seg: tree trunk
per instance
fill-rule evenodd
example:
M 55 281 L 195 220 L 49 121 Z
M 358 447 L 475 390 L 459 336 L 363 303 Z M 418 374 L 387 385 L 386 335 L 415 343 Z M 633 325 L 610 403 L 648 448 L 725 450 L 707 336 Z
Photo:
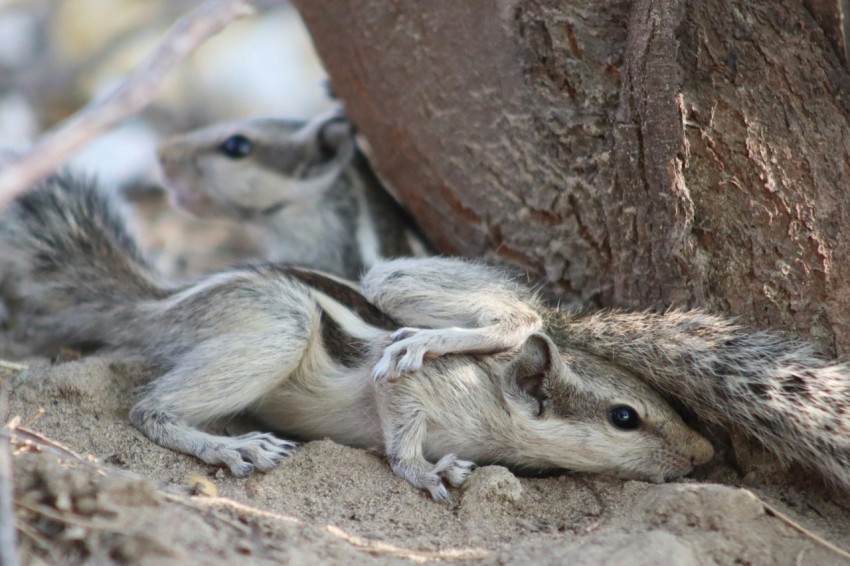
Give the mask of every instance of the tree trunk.
M 664 0 L 476 0 L 432 2 L 368 0 L 329 3 L 296 0 L 337 91 L 371 146 L 376 169 L 442 252 L 497 257 L 544 277 L 556 292 L 602 306 L 632 307 L 701 306 L 741 317 L 757 327 L 787 327 L 841 354 L 850 350 L 850 289 L 850 194 L 850 77 L 846 67 L 845 0 L 712 0 L 690 1 Z

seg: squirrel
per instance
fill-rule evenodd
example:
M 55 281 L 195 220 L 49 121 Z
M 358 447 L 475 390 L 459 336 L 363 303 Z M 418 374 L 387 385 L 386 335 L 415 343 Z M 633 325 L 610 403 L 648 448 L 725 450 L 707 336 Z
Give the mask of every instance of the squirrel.
M 555 343 L 546 332 L 546 319 L 561 315 L 542 306 L 528 290 L 499 268 L 463 260 L 437 257 L 378 261 L 359 285 L 322 272 L 280 263 L 261 263 L 218 272 L 189 283 L 171 284 L 150 268 L 111 200 L 90 181 L 62 172 L 41 182 L 0 214 L 0 257 L 17 282 L 18 325 L 39 348 L 96 346 L 157 363 L 161 374 L 146 385 L 128 417 L 134 426 L 158 445 L 228 468 L 236 476 L 273 469 L 296 445 L 270 432 L 301 440 L 329 438 L 350 446 L 381 449 L 397 475 L 438 500 L 449 498 L 448 486 L 460 486 L 475 464 L 494 463 L 538 470 L 563 469 L 655 481 L 678 477 L 713 458 L 712 444 L 690 428 L 655 390 L 620 366 L 566 342 Z M 269 431 L 230 437 L 210 434 L 200 428 L 212 420 L 243 413 L 257 417 Z
M 162 141 L 156 148 L 164 183 L 176 205 L 199 217 L 233 219 L 255 226 L 265 251 L 263 259 L 296 263 L 355 280 L 379 258 L 429 255 L 429 246 L 407 213 L 384 188 L 355 140 L 354 128 L 341 110 L 336 109 L 308 121 L 273 118 L 257 118 L 221 123 Z
M 509 318 L 518 309 L 512 300 L 522 300 L 541 316 L 541 329 L 558 348 L 568 372 L 593 359 L 605 362 L 604 371 L 624 370 L 690 410 L 703 421 L 722 426 L 732 426 L 754 438 L 783 461 L 793 461 L 820 472 L 828 482 L 850 492 L 850 367 L 845 363 L 821 358 L 810 344 L 768 331 L 749 331 L 729 319 L 698 310 L 671 310 L 664 313 L 603 311 L 579 314 L 530 302 L 528 295 L 514 292 L 513 299 L 505 299 L 503 309 L 495 308 L 492 320 L 475 319 L 467 315 L 504 290 L 507 281 L 470 271 L 468 279 L 460 270 L 436 277 L 422 260 L 399 260 L 374 267 L 361 281 L 364 295 L 382 310 L 418 327 L 398 331 L 373 370 L 377 379 L 390 380 L 419 369 L 427 356 L 448 351 L 439 344 L 448 337 L 456 339 L 450 347 L 457 348 L 468 328 L 496 322 L 509 327 L 517 323 Z M 446 331 L 447 311 L 456 317 L 453 323 L 459 327 Z M 500 336 L 492 335 L 493 344 Z
M 811 344 L 766 331 L 749 332 L 731 320 L 699 311 L 671 311 L 663 314 L 652 313 L 604 312 L 578 318 L 559 316 L 545 327 L 554 341 L 570 344 L 629 370 L 659 390 L 687 406 L 703 421 L 721 425 L 732 425 L 754 438 L 784 461 L 794 461 L 820 471 L 829 482 L 850 492 L 850 367 L 845 363 L 827 359 L 817 354 Z

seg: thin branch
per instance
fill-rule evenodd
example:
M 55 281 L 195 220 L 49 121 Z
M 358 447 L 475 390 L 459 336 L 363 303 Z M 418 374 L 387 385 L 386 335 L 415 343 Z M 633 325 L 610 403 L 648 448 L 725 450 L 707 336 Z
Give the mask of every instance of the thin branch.
M 10 430 L 8 431 L 0 429 L 0 439 L 4 439 L 14 446 L 19 447 L 32 446 L 42 449 L 48 450 L 59 455 L 81 462 L 89 462 L 94 460 L 94 457 L 88 458 L 76 453 L 58 442 L 50 439 L 45 436 L 30 430 L 21 426 L 13 426 L 7 425 Z
M 766 513 L 780 520 L 793 529 L 797 531 L 817 544 L 828 549 L 834 553 L 846 559 L 850 559 L 850 553 L 829 541 L 807 529 L 800 524 L 778 510 L 778 509 L 759 499 L 764 508 Z
M 416 562 L 470 560 L 492 558 L 494 554 L 492 551 L 474 548 L 450 548 L 433 551 L 423 551 L 403 548 L 386 542 L 359 537 L 333 525 L 325 525 L 324 530 L 336 538 L 357 549 L 373 555 L 390 555 Z M 247 517 L 253 520 L 263 518 L 288 524 L 301 523 L 299 519 L 256 508 L 225 498 L 193 498 L 162 492 L 162 496 L 168 501 L 201 511 L 220 510 L 231 512 L 239 518 Z
M 0 209 L 29 187 L 61 166 L 73 153 L 125 119 L 140 111 L 153 97 L 166 75 L 208 38 L 222 30 L 235 20 L 254 13 L 250 0 L 208 0 L 195 10 L 177 21 L 154 52 L 114 90 L 103 98 L 94 100 L 80 111 L 43 136 L 30 151 L 0 170 Z

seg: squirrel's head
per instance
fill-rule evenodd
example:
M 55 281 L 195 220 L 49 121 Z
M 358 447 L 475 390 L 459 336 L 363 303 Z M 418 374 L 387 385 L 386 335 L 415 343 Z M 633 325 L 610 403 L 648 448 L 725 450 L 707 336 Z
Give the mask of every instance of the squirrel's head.
M 174 203 L 200 217 L 227 217 L 239 219 L 258 220 L 288 208 L 296 211 L 300 203 L 314 204 L 336 181 L 353 159 L 355 150 L 354 129 L 345 115 L 339 109 L 308 121 L 277 119 L 253 119 L 223 123 L 168 139 L 160 143 L 157 150 L 165 185 L 171 193 Z
M 669 404 L 654 390 L 631 373 L 598 357 L 565 345 L 559 347 L 545 334 L 534 334 L 526 341 L 518 355 L 512 358 L 505 373 L 509 403 L 525 418 L 519 419 L 517 443 L 534 467 L 559 467 L 579 471 L 612 473 L 624 478 L 661 481 L 687 474 L 695 466 L 708 462 L 713 456 L 713 448 L 707 440 L 687 426 Z

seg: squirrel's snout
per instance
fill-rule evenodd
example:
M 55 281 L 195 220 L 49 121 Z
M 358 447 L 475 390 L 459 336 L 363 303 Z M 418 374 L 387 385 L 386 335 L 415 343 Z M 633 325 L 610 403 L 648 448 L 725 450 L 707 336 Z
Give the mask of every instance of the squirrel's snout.
M 709 441 L 701 436 L 697 436 L 692 446 L 691 463 L 694 466 L 698 466 L 709 462 L 714 456 L 715 450 Z

